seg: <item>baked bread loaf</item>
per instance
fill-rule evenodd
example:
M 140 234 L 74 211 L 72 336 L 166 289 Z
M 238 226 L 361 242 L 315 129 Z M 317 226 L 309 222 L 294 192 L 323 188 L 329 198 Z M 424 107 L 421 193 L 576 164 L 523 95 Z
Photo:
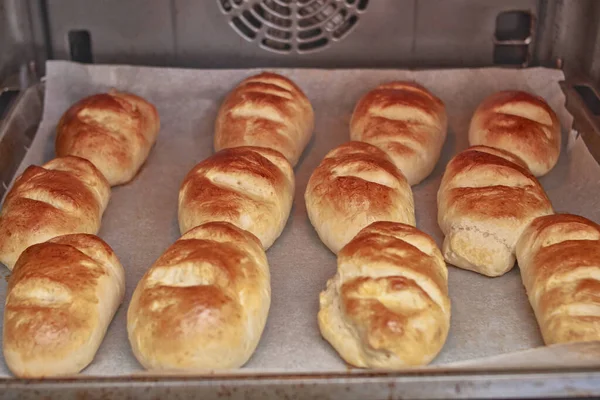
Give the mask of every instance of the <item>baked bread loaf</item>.
M 351 140 L 362 141 L 375 145 L 386 152 L 393 162 L 404 175 L 410 185 L 417 185 L 432 172 L 439 158 L 447 133 L 447 117 L 444 103 L 421 85 L 409 82 L 388 82 L 377 87 L 362 97 L 355 107 L 350 124 L 350 134 Z
M 321 334 L 336 350 L 346 362 L 357 367 L 391 369 L 428 364 L 441 350 L 447 338 L 450 322 L 451 304 L 448 296 L 447 267 L 433 239 L 410 225 L 388 222 L 375 222 L 362 230 L 338 253 L 338 269 L 336 275 L 328 281 L 326 290 L 321 293 L 318 320 Z
M 264 148 L 245 146 L 223 150 L 196 165 L 188 174 L 184 180 L 179 193 L 179 203 L 178 214 L 181 234 L 203 223 L 213 221 L 226 221 L 257 236 L 266 251 L 280 235 L 284 228 L 290 212 L 294 195 L 295 182 L 293 170 L 286 158 L 276 151 Z
M 414 226 L 416 222 L 415 217 L 413 193 L 403 174 L 398 170 L 383 151 L 372 145 L 361 142 L 351 141 L 331 150 L 310 177 L 305 194 L 305 201 L 309 218 L 321 240 L 332 252 L 337 253 L 344 246 L 363 228 L 375 221 L 389 221 L 405 223 Z
M 490 277 L 500 276 L 512 269 L 515 262 L 515 246 L 520 234 L 531 221 L 536 217 L 553 213 L 552 205 L 536 178 L 531 174 L 523 162 L 513 155 L 505 151 L 483 146 L 474 146 L 456 155 L 447 165 L 437 196 L 439 226 L 444 234 L 443 253 L 445 260 L 456 267 L 474 271 Z
M 64 113 L 57 126 L 57 135 L 55 145 L 56 154 L 60 157 L 69 155 L 82 157 L 92 162 L 107 179 L 111 186 L 127 183 L 133 179 L 146 160 L 150 151 L 156 140 L 160 126 L 159 116 L 155 107 L 144 99 L 132 94 L 112 90 L 107 93 L 96 94 L 82 99 L 74 104 Z
M 253 235 L 227 222 L 211 222 L 199 226 L 189 231 L 173 244 L 154 264 L 143 277 L 134 292 L 127 315 L 127 330 L 134 355 L 146 369 L 163 370 L 193 370 L 238 368 L 247 362 L 255 350 L 265 326 L 270 305 L 270 274 L 266 256 L 258 239 Z
M 478 106 L 471 120 L 469 131 L 469 145 L 484 145 L 505 150 L 522 159 L 534 176 L 542 176 L 551 170 L 555 165 L 559 157 L 561 144 L 561 131 L 560 122 L 557 116 L 550 106 L 540 97 L 521 91 L 501 91 L 488 97 Z
M 96 234 L 100 228 L 102 216 L 110 198 L 110 186 L 102 174 L 88 161 L 81 158 L 68 156 L 54 159 L 41 166 L 29 166 L 17 179 L 5 199 L 0 215 L 0 262 L 10 269 L 12 269 L 20 254 L 28 247 L 34 244 L 44 242 L 54 237 L 74 233 Z
M 215 151 L 238 146 L 254 146 L 270 148 L 280 152 L 294 167 L 313 134 L 314 124 L 314 113 L 310 102 L 301 89 L 290 80 L 277 74 L 265 72 L 245 79 L 226 97 L 218 112 L 215 127 L 214 145 Z
M 528 297 L 536 316 L 544 341 L 548 345 L 559 343 L 593 341 L 600 340 L 600 278 L 598 274 L 600 266 L 600 225 L 579 216 L 566 214 L 557 214 L 537 218 L 524 230 L 517 244 L 516 253 L 521 275 Z
M 76 374 L 91 363 L 124 296 L 125 290 L 125 279 L 123 267 L 110 247 L 98 237 L 86 234 L 74 234 L 56 237 L 46 242 L 31 246 L 22 253 L 9 280 L 3 323 L 3 351 L 7 366 L 17 377 L 34 378 Z

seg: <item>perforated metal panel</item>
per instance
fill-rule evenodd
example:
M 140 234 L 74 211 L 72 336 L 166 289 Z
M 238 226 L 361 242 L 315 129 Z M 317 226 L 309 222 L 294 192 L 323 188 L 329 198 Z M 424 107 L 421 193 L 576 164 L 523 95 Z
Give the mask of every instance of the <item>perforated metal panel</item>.
M 255 43 L 262 49 L 279 53 L 288 53 L 292 52 L 305 53 L 322 50 L 347 36 L 359 22 L 360 16 L 367 8 L 368 0 L 301 0 L 297 1 L 285 0 L 217 0 L 223 12 L 227 17 L 232 28 L 241 36 L 247 40 Z

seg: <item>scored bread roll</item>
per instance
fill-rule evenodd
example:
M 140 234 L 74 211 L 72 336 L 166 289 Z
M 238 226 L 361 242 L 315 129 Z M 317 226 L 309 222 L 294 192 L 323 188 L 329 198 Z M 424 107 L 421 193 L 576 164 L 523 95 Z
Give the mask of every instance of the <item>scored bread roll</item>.
M 238 147 L 220 151 L 197 165 L 189 172 L 184 180 L 179 193 L 178 217 L 181 234 L 203 223 L 213 221 L 226 221 L 257 236 L 266 251 L 280 235 L 284 228 L 290 212 L 294 195 L 295 181 L 293 170 L 286 158 L 274 150 L 256 147 Z
M 218 112 L 215 126 L 214 147 L 216 152 L 226 148 L 245 146 L 254 146 L 270 148 L 280 152 L 295 167 L 313 133 L 314 125 L 314 113 L 311 103 L 299 87 L 289 79 L 274 73 L 265 72 L 245 79 L 226 97 Z
M 442 348 L 449 332 L 451 305 L 448 295 L 447 268 L 441 254 L 434 241 L 430 236 L 409 225 L 389 222 L 375 222 L 362 230 L 339 252 L 337 274 L 327 282 L 327 289 L 320 294 L 319 328 L 324 338 L 332 345 L 345 361 L 357 367 L 370 368 L 398 368 L 429 364 Z
M 124 296 L 125 290 L 125 277 L 123 268 L 111 248 L 98 237 L 86 234 L 75 234 L 56 237 L 46 242 L 33 245 L 24 251 L 18 261 L 9 280 L 3 323 L 3 352 L 8 367 L 16 376 L 32 378 L 76 374 L 91 363 Z
M 123 184 L 132 180 L 146 160 L 150 151 L 156 140 L 160 126 L 159 116 L 155 107 L 144 99 L 133 94 L 111 90 L 109 92 L 93 95 L 82 99 L 71 106 L 62 116 L 57 126 L 57 136 L 55 146 L 56 155 L 60 157 L 69 155 L 82 157 L 92 162 L 107 179 L 111 186 Z
M 439 158 L 447 133 L 447 117 L 444 103 L 421 85 L 410 82 L 391 82 L 380 85 L 363 96 L 356 105 L 350 123 L 350 134 L 351 140 L 363 141 L 376 146 L 385 151 L 397 167 L 405 176 L 410 185 L 417 185 L 432 172 Z
M 270 274 L 267 259 L 259 241 L 255 236 L 227 222 L 209 222 L 190 230 L 165 251 L 141 279 L 135 290 L 128 310 L 127 325 L 129 340 L 135 356 L 146 369 L 190 370 L 238 368 L 247 362 L 255 350 L 265 326 L 270 305 Z
M 501 91 L 488 97 L 478 106 L 471 120 L 469 131 L 469 142 L 471 146 L 478 145 L 484 145 L 505 150 L 522 159 L 534 176 L 542 176 L 551 170 L 555 165 L 559 157 L 561 144 L 561 133 L 560 122 L 557 116 L 550 106 L 540 97 L 521 91 Z
M 438 223 L 445 236 L 443 244 L 443 254 L 446 261 L 457 267 L 477 272 L 490 277 L 500 276 L 512 269 L 515 262 L 515 246 L 519 236 L 528 223 L 536 217 L 553 213 L 552 205 L 538 181 L 518 158 L 508 152 L 483 146 L 474 146 L 458 154 L 448 163 L 437 195 L 438 215 Z
M 517 244 L 516 253 L 523 283 L 526 289 L 528 297 L 536 316 L 544 341 L 548 345 L 559 343 L 591 341 L 600 341 L 600 225 L 580 216 L 565 214 L 558 214 L 536 218 L 524 231 Z
M 0 215 L 0 262 L 10 269 L 12 269 L 20 254 L 28 247 L 34 244 L 44 242 L 56 236 L 77 233 L 96 234 L 100 227 L 102 216 L 110 198 L 110 187 L 104 176 L 88 161 L 81 158 L 68 156 L 54 159 L 41 166 L 29 166 L 17 179 L 5 199 Z
M 375 221 L 389 221 L 405 223 L 414 226 L 416 222 L 415 218 L 413 194 L 410 186 L 403 175 L 394 165 L 383 151 L 367 143 L 352 141 L 341 145 L 327 153 L 324 159 L 314 171 L 309 180 L 305 194 L 305 201 L 309 218 L 322 242 L 333 252 L 337 254 L 360 230 Z

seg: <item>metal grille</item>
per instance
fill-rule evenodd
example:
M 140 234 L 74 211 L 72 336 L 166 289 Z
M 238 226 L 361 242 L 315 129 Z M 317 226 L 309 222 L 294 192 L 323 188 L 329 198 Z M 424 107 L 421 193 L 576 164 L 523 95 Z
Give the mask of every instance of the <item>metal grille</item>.
M 365 11 L 369 0 L 217 0 L 224 14 L 229 17 L 230 24 L 237 33 L 247 40 L 256 43 L 263 49 L 284 54 L 293 52 L 304 53 L 319 51 L 344 38 L 356 27 L 361 13 Z

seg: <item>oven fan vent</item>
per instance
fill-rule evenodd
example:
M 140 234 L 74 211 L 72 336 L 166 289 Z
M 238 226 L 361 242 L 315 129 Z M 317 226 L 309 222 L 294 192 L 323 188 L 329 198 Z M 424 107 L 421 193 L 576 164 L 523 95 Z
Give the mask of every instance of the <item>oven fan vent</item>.
M 284 54 L 293 52 L 304 53 L 322 50 L 331 44 L 344 38 L 356 27 L 361 13 L 365 11 L 369 0 L 217 0 L 224 14 L 228 16 L 230 24 L 237 33 L 247 40 L 257 43 L 262 49 Z

